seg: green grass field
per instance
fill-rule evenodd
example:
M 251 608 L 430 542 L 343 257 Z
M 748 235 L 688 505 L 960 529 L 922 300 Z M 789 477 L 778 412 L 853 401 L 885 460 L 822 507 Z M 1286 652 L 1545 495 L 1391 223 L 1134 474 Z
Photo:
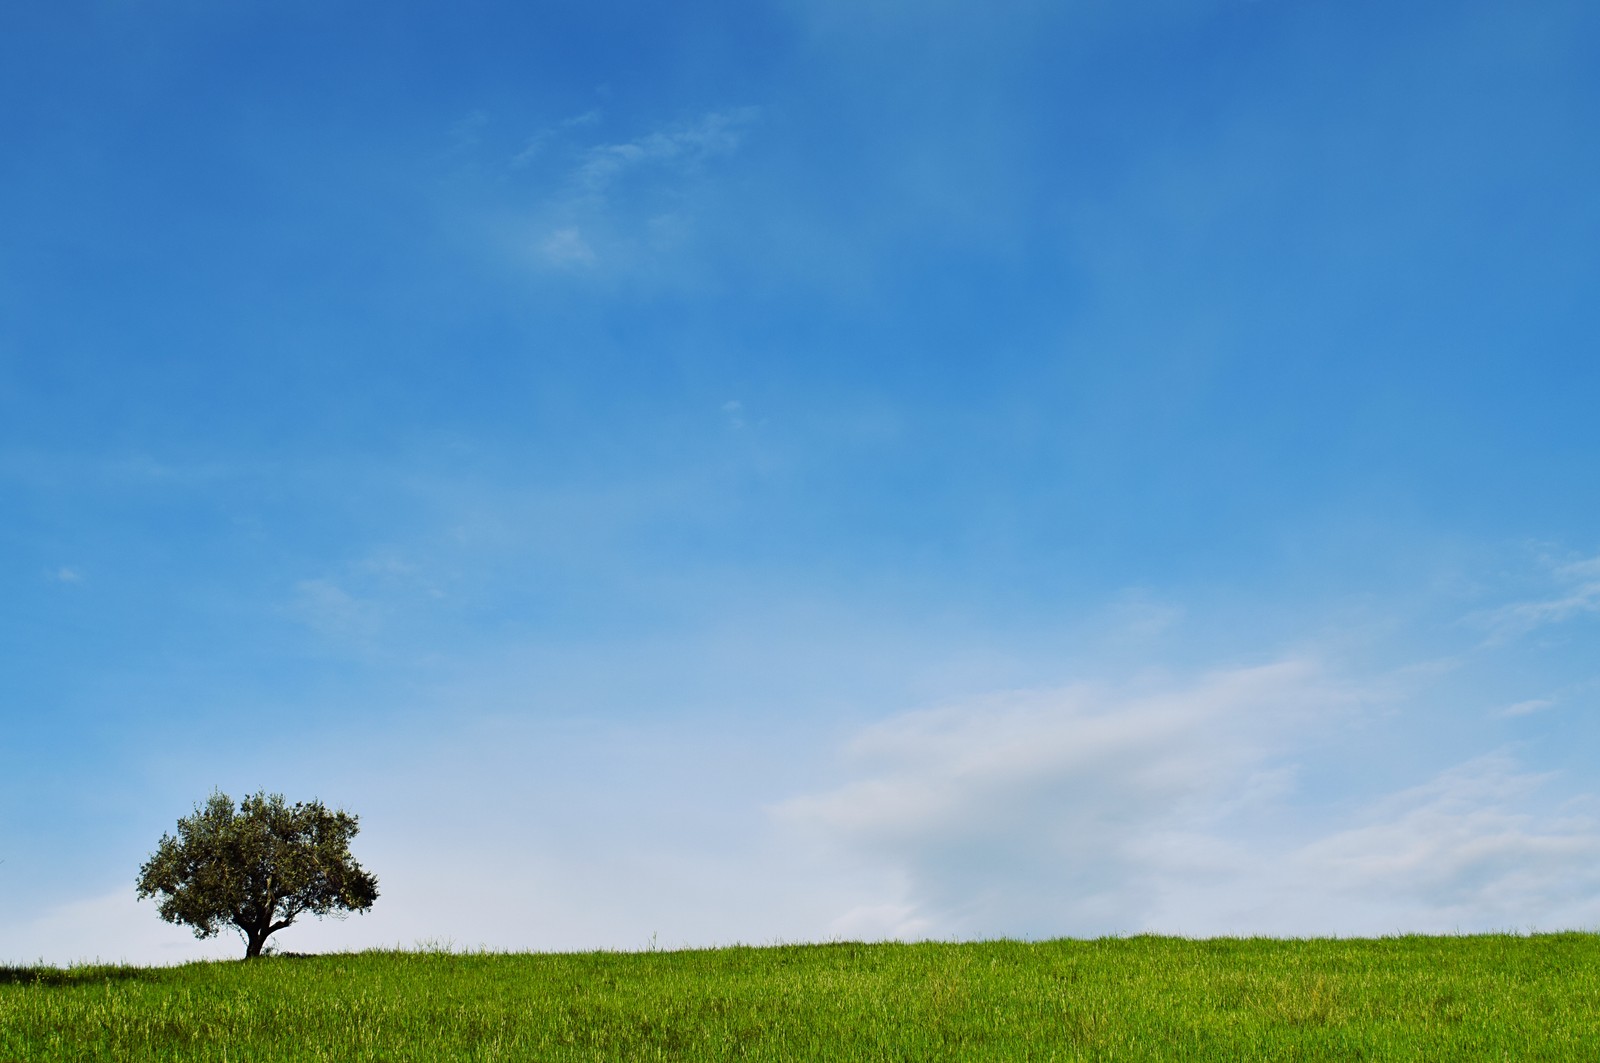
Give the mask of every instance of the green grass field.
M 0 1061 L 117 1060 L 881 1060 L 1600 1060 L 1600 935 L 1562 934 L 1294 941 L 1239 939 L 1197 941 L 1148 937 L 1083 941 L 788 946 L 646 953 L 528 954 L 377 952 L 156 968 L 105 967 L 0 969 Z

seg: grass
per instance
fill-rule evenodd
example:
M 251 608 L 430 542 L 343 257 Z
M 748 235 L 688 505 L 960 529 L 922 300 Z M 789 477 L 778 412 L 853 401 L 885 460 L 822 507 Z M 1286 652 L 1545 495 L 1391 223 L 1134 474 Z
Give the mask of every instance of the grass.
M 0 968 L 0 1061 L 127 1060 L 219 1061 L 654 1060 L 1508 1060 L 1600 1060 L 1600 935 L 1559 934 L 1323 940 L 1121 938 L 1089 941 L 816 945 L 636 953 L 536 954 L 373 952 L 172 967 Z

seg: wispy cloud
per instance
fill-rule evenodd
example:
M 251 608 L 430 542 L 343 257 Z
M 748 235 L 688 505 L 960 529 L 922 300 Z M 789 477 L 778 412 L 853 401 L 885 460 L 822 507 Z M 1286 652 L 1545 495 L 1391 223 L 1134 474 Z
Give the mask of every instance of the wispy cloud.
M 756 108 L 746 108 L 708 113 L 690 123 L 658 130 L 630 141 L 595 145 L 587 149 L 572 175 L 573 182 L 590 195 L 600 195 L 629 171 L 650 166 L 664 167 L 680 172 L 691 171 L 710 159 L 730 154 L 740 145 L 745 129 L 758 117 Z
M 325 637 L 341 641 L 366 642 L 376 635 L 382 623 L 382 610 L 376 603 L 358 597 L 332 579 L 319 578 L 300 581 L 295 586 L 291 614 Z
M 1502 754 L 1479 758 L 1446 771 L 1426 783 L 1381 800 L 1364 811 L 1357 824 L 1303 846 L 1290 859 L 1286 894 L 1299 896 L 1296 917 L 1305 925 L 1315 925 L 1307 899 L 1323 904 L 1328 911 L 1362 912 L 1365 924 L 1351 929 L 1372 932 L 1388 929 L 1434 930 L 1582 926 L 1600 918 L 1600 826 L 1587 806 L 1538 811 L 1534 799 L 1548 778 L 1522 771 L 1514 760 Z
M 916 913 L 945 931 L 1034 932 L 1047 927 L 1078 933 L 1126 931 L 1156 903 L 1150 876 L 1149 838 L 1199 830 L 1210 820 L 1276 793 L 1284 784 L 1284 765 L 1276 759 L 1289 738 L 1313 718 L 1348 710 L 1354 698 L 1304 660 L 1215 673 L 1180 687 L 1144 691 L 1093 686 L 1024 693 L 891 719 L 861 732 L 848 749 L 850 760 L 866 769 L 865 777 L 828 792 L 794 799 L 775 810 L 780 819 L 856 851 L 892 861 L 904 871 Z
M 604 112 L 595 108 L 567 118 L 553 125 L 540 129 L 527 139 L 523 146 L 511 160 L 511 169 L 520 169 L 532 164 L 547 151 L 550 145 L 568 131 L 600 124 Z
M 546 186 L 555 188 L 527 222 L 536 263 L 564 271 L 624 268 L 643 263 L 683 244 L 692 234 L 696 207 L 694 189 L 711 162 L 734 155 L 759 116 L 757 109 L 748 107 L 706 112 L 695 119 L 654 129 L 631 139 L 576 143 L 577 135 L 601 123 L 599 111 L 588 111 L 537 133 L 512 160 L 510 168 L 530 176 L 541 170 Z
M 1491 640 L 1500 641 L 1550 625 L 1562 623 L 1586 614 L 1600 612 L 1600 556 L 1584 559 L 1552 564 L 1550 574 L 1558 590 L 1546 596 L 1517 602 L 1474 614 L 1471 619 L 1491 630 Z
M 447 596 L 446 591 L 432 581 L 419 565 L 392 549 L 377 549 L 340 567 L 338 572 L 300 580 L 294 584 L 285 612 L 329 642 L 345 649 L 376 651 L 385 637 L 416 622 L 417 616 Z
M 584 237 L 583 233 L 574 225 L 552 231 L 541 245 L 540 249 L 545 260 L 554 265 L 566 267 L 594 265 L 597 256 Z
M 1600 917 L 1600 825 L 1591 817 L 1537 806 L 1545 778 L 1521 773 L 1507 756 L 1482 758 L 1442 773 L 1428 782 L 1334 816 L 1296 792 L 1297 764 L 1315 753 L 1315 732 L 1357 711 L 1368 690 L 1337 682 L 1306 661 L 1286 661 L 1272 666 L 1219 672 L 1154 692 L 1093 686 L 1013 695 L 987 702 L 899 716 L 861 732 L 847 750 L 855 781 L 777 806 L 777 819 L 835 850 L 885 864 L 899 876 L 901 890 L 840 914 L 840 927 L 873 924 L 882 935 L 1116 933 L 1147 929 L 1186 933 L 1372 933 L 1573 924 Z

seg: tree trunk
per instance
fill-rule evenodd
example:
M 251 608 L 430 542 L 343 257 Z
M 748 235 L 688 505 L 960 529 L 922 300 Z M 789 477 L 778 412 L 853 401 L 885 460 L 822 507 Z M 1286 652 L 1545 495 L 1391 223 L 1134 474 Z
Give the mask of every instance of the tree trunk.
M 271 931 L 246 930 L 247 942 L 246 959 L 259 958 L 266 939 Z

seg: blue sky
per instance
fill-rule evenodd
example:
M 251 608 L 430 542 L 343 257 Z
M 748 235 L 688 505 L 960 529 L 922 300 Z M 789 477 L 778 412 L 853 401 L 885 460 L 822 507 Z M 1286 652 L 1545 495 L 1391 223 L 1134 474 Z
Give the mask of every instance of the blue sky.
M 1600 356 L 1600 12 L 1582 2 L 1389 4 L 1227 0 L 1103 2 L 287 3 L 102 0 L 8 7 L 0 24 L 0 958 L 173 960 L 238 951 L 235 942 L 197 943 L 131 897 L 137 864 L 211 788 L 322 797 L 364 817 L 358 848 L 384 892 L 371 916 L 284 931 L 285 949 L 443 941 L 512 949 L 1132 932 L 1326 934 L 1600 926 Z

